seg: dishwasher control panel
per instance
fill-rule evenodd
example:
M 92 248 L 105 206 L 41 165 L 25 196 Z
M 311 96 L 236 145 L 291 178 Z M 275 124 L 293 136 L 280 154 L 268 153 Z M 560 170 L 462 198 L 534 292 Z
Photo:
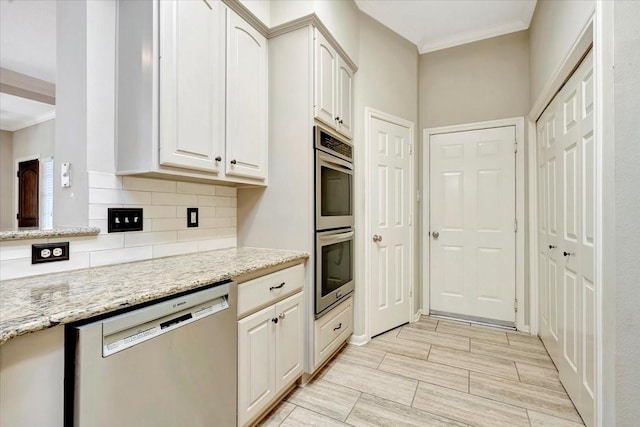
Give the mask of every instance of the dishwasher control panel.
M 145 319 L 144 323 L 138 323 L 124 329 L 113 331 L 105 323 L 114 321 L 122 323 L 130 313 L 107 320 L 103 325 L 103 341 L 102 356 L 107 357 L 131 347 L 199 320 L 203 318 L 220 312 L 229 308 L 228 295 L 223 295 L 213 299 L 175 312 L 177 306 L 181 306 L 183 302 L 175 304 L 169 301 L 163 304 L 174 309 L 169 313 L 152 306 L 149 314 L 157 313 L 163 315 L 149 320 Z

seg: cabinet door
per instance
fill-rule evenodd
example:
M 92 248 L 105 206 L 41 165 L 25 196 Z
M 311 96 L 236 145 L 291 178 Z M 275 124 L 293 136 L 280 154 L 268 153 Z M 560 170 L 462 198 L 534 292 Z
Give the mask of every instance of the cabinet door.
M 264 37 L 235 13 L 229 10 L 227 26 L 227 113 L 226 174 L 261 179 L 265 179 L 267 175 L 267 45 Z
M 173 0 L 159 2 L 160 22 L 160 49 L 159 128 L 160 164 L 214 172 L 218 171 L 217 157 L 221 155 L 222 142 L 221 123 L 223 70 L 220 44 L 223 35 L 220 18 L 221 9 L 218 2 L 198 2 Z
M 316 27 L 315 32 L 315 44 L 314 48 L 315 52 L 314 83 L 315 88 L 314 99 L 314 114 L 316 118 L 324 122 L 332 127 L 336 126 L 336 119 L 337 114 L 336 101 L 336 83 L 337 53 Z
M 353 113 L 353 72 L 347 63 L 338 55 L 338 65 L 337 69 L 338 81 L 337 102 L 338 108 L 337 116 L 338 118 L 337 130 L 346 136 L 351 138 L 353 134 L 353 123 L 352 119 Z
M 276 330 L 276 390 L 279 391 L 289 383 L 301 373 L 303 368 L 303 294 L 300 292 L 276 304 L 275 309 L 279 321 L 275 328 Z
M 275 316 L 275 307 L 271 306 L 265 309 L 238 321 L 238 425 L 245 425 L 247 421 L 257 414 L 268 404 L 275 394 L 275 378 L 274 374 L 275 352 L 275 324 L 273 320 Z

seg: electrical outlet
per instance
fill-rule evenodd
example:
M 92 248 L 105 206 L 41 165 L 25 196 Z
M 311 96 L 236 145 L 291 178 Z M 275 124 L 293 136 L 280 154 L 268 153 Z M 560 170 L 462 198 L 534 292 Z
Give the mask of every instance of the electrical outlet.
M 32 264 L 69 260 L 69 242 L 59 242 L 57 243 L 32 244 Z
M 187 227 L 198 227 L 198 208 L 187 208 Z
M 117 232 L 139 231 L 143 230 L 143 208 L 108 208 L 108 233 Z

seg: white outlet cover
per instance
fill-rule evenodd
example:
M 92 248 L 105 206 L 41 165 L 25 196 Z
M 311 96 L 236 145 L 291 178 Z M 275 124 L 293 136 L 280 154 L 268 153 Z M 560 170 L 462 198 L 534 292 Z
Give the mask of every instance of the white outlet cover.
M 51 256 L 51 250 L 49 249 L 42 249 L 40 253 L 41 257 L 43 258 L 47 258 Z
M 62 248 L 54 248 L 53 251 L 53 255 L 56 257 L 60 256 L 64 253 L 63 252 Z

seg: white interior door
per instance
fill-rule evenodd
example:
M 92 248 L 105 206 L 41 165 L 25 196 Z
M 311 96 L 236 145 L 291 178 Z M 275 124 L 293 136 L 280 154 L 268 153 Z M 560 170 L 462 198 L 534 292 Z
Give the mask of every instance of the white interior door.
M 408 322 L 411 314 L 410 291 L 413 280 L 411 272 L 412 254 L 411 240 L 412 238 L 411 213 L 412 178 L 411 127 L 372 117 L 370 124 L 370 179 L 372 191 L 370 200 L 371 236 L 368 244 L 372 246 L 370 263 L 371 273 L 370 299 L 371 303 L 371 336 L 376 335 Z
M 496 128 L 432 135 L 430 139 L 430 211 L 431 237 L 430 292 L 432 313 L 487 320 L 510 325 L 515 324 L 515 210 L 515 125 Z
M 590 53 L 544 112 L 537 124 L 538 144 L 538 169 L 540 222 L 539 226 L 540 334 L 559 371 L 561 381 L 587 425 L 594 425 L 595 355 L 595 309 L 596 305 L 594 281 L 595 209 L 595 177 L 593 97 L 594 93 L 592 57 Z

